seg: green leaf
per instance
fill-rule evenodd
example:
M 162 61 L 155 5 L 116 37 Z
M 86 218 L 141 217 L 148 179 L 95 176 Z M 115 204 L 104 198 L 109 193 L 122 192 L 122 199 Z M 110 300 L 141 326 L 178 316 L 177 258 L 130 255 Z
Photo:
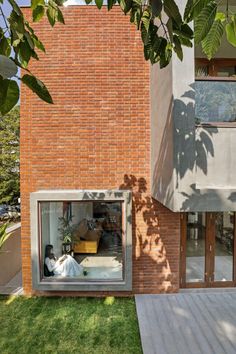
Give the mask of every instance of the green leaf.
M 8 57 L 10 56 L 11 52 L 11 47 L 9 42 L 9 38 L 8 40 L 7 38 L 3 36 L 0 41 L 0 54 L 4 55 Z
M 12 11 L 9 18 L 8 19 L 9 25 L 10 23 L 11 30 L 14 30 L 19 38 L 23 38 L 23 37 L 25 30 L 23 19 L 23 17 L 22 16 L 17 14 L 13 9 Z
M 32 50 L 27 41 L 23 41 L 25 42 L 21 42 L 19 46 L 19 54 L 22 66 L 25 68 L 28 66 L 28 63 L 30 59 L 32 54 Z
M 147 45 L 149 40 L 149 33 L 145 27 L 143 23 L 141 25 L 141 37 L 144 44 L 145 45 Z
M 57 21 L 63 23 L 64 25 L 64 18 L 62 13 L 55 1 L 51 0 L 49 0 L 48 3 L 48 8 L 46 12 L 48 20 L 51 26 L 53 27 Z
M 63 6 L 63 4 L 68 0 L 54 0 L 57 5 L 59 6 Z
M 8 221 L 7 223 L 4 224 L 0 226 L 0 249 L 2 248 L 4 244 L 7 240 L 12 234 L 13 233 L 8 233 L 6 232 L 7 228 L 9 225 Z
M 137 28 L 138 29 L 139 29 L 142 16 L 142 5 L 139 5 L 135 3 L 132 7 L 130 13 L 130 22 L 135 24 Z
M 46 52 L 45 48 L 42 42 L 35 36 L 33 37 L 32 38 L 34 43 L 36 47 L 37 48 L 42 51 L 45 52 Z
M 192 48 L 193 46 L 193 45 L 192 41 L 186 38 L 180 36 L 179 38 L 182 45 L 184 45 L 184 46 Z
M 147 32 L 148 32 L 151 18 L 151 14 L 149 8 L 147 8 L 143 13 L 142 18 L 141 16 L 141 20 Z
M 194 0 L 188 0 L 184 11 L 184 17 L 183 15 L 184 21 L 188 22 L 189 18 L 191 15 L 193 10 L 193 6 Z
M 45 48 L 43 44 L 35 34 L 33 29 L 32 29 L 28 23 L 29 22 L 26 22 L 26 26 L 29 32 L 29 36 L 33 42 L 33 47 L 35 47 L 45 52 Z
M 2 115 L 4 115 L 10 111 L 17 103 L 19 99 L 19 88 L 16 82 L 17 81 L 9 80 L 2 80 L 0 77 L 0 111 Z
M 28 43 L 31 49 L 34 50 L 34 46 L 35 47 L 33 39 L 32 40 L 33 36 L 31 35 L 30 34 L 30 33 L 26 31 L 24 37 L 24 38 Z
M 48 103 L 51 103 L 52 105 L 53 101 L 52 98 L 47 88 L 42 81 L 41 81 L 34 76 L 26 74 L 21 78 L 22 82 L 26 85 L 43 100 Z
M 195 32 L 194 30 L 196 44 L 200 43 L 206 36 L 209 32 L 213 24 L 216 15 L 217 5 L 214 1 L 212 1 L 204 8 L 203 9 L 198 16 L 195 21 Z
M 171 18 L 169 18 L 166 24 L 166 26 L 168 30 L 170 41 L 173 42 L 173 22 Z
M 167 42 L 165 49 L 161 51 L 160 56 L 160 68 L 162 68 L 166 67 L 169 63 L 171 59 L 172 55 L 172 48 L 171 44 Z
M 182 22 L 182 18 L 180 14 L 179 10 L 174 0 L 164 0 L 164 10 L 167 15 L 174 20 L 177 26 L 181 26 Z
M 174 46 L 174 50 L 176 53 L 178 57 L 182 62 L 183 59 L 183 52 L 182 48 L 181 43 L 178 36 L 174 35 L 173 38 Z
M 155 17 L 159 16 L 162 10 L 163 5 L 161 0 L 151 0 L 150 3 L 152 9 L 152 13 L 154 17 Z
M 230 44 L 235 47 L 236 47 L 236 22 L 232 20 L 232 22 L 228 23 L 225 28 L 226 32 L 227 39 Z
M 14 0 L 8 0 L 11 5 L 13 9 L 17 14 L 19 16 L 23 16 L 23 14 L 21 10 L 17 4 Z
M 39 60 L 39 58 L 37 54 L 33 49 L 31 53 L 32 58 L 33 58 L 37 60 Z
M 107 7 L 109 12 L 110 11 L 116 3 L 118 1 L 114 0 L 108 0 L 107 3 Z M 130 1 L 131 0 L 126 1 L 128 0 L 125 1 L 128 2 L 128 1 L 131 2 L 132 4 L 132 0 Z
M 17 73 L 17 67 L 15 63 L 9 58 L 3 55 L 0 55 L 0 74 L 4 79 L 6 78 L 10 78 L 16 75 Z
M 210 60 L 215 55 L 218 50 L 220 46 L 222 37 L 224 32 L 224 27 L 221 21 L 219 20 L 215 21 L 214 22 L 209 33 L 208 34 L 204 39 L 202 42 L 202 49 L 205 54 L 206 54 L 208 59 Z
M 31 0 L 31 9 L 33 10 L 37 8 L 39 6 L 45 6 L 45 1 L 43 0 Z
M 103 0 L 95 0 L 96 5 L 98 9 L 101 9 L 103 4 Z
M 57 17 L 57 11 L 52 5 L 51 6 L 49 1 L 49 6 L 46 12 L 47 16 L 49 22 L 52 27 L 55 25 Z
M 58 8 L 57 11 L 58 11 L 57 16 L 58 23 L 59 22 L 63 24 L 65 24 L 64 18 L 61 10 Z
M 181 37 L 191 40 L 193 39 L 193 32 L 191 28 L 186 24 L 182 24 L 184 25 L 181 25 L 180 29 L 173 28 L 173 32 Z
M 146 60 L 150 60 L 153 65 L 156 61 L 157 63 L 157 49 L 159 48 L 161 41 L 161 40 L 157 35 L 157 33 L 158 27 L 151 22 L 149 28 L 149 32 L 147 38 L 147 39 L 144 45 L 144 56 Z M 146 30 L 143 24 L 142 25 L 143 27 L 145 31 L 147 31 Z
M 217 12 L 215 19 L 216 20 L 220 20 L 221 22 L 225 22 L 226 18 L 226 17 L 225 13 L 219 12 Z
M 185 8 L 184 14 L 184 18 L 185 22 L 189 22 L 196 18 L 200 13 L 202 10 L 211 0 L 188 0 L 188 1 Z
M 119 3 L 122 10 L 126 15 L 132 8 L 134 6 L 135 9 L 137 6 L 133 0 L 120 0 L 120 2 Z
M 165 38 L 156 36 L 156 37 L 153 44 L 153 49 L 158 55 L 159 56 L 160 56 L 162 51 L 166 51 L 165 50 L 167 44 L 167 40 Z
M 193 17 L 196 18 L 201 12 L 211 1 L 212 0 L 195 0 L 194 2 L 193 13 Z
M 32 12 L 33 22 L 37 22 L 40 21 L 43 16 L 44 16 L 45 12 L 45 8 L 42 6 L 36 6 L 38 7 L 34 8 Z

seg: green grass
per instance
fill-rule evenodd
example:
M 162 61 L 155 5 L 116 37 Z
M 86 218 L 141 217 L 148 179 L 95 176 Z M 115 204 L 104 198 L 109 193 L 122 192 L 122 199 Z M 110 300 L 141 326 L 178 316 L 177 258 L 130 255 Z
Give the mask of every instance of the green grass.
M 0 354 L 15 354 L 58 353 L 62 354 L 67 353 L 90 354 L 137 354 L 142 353 L 135 307 L 134 298 L 56 298 L 34 297 L 30 298 L 22 297 L 16 297 L 8 298 L 0 297 Z

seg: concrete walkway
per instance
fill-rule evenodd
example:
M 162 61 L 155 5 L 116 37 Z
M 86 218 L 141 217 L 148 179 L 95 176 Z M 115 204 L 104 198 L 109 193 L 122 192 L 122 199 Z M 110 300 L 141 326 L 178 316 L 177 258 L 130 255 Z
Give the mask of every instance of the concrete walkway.
M 144 354 L 236 354 L 236 290 L 226 291 L 222 289 L 220 291 L 172 294 L 164 295 L 137 295 L 135 298 L 142 344 Z
M 22 281 L 22 273 L 21 271 L 15 275 L 6 285 L 0 286 L 0 295 L 21 295 L 23 294 Z

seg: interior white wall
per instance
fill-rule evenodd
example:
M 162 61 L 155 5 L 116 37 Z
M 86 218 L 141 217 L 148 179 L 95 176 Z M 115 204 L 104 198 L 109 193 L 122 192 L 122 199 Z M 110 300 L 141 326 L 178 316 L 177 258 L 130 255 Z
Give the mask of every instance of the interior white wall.
M 42 224 L 41 222 L 42 238 L 42 254 L 43 260 L 45 257 L 45 248 L 47 244 L 50 244 L 50 226 L 49 217 L 50 203 L 46 202 L 42 202 L 41 205 L 41 218 Z
M 57 257 L 60 256 L 62 251 L 61 246 L 62 242 L 61 237 L 58 230 L 60 227 L 59 217 L 63 217 L 63 202 L 50 202 L 50 244 L 52 244 L 54 249 L 54 252 Z

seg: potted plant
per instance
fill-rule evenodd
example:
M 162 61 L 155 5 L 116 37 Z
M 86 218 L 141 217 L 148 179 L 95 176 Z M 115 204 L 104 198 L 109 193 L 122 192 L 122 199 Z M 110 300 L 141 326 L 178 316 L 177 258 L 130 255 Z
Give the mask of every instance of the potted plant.
M 61 236 L 62 244 L 62 252 L 63 254 L 70 253 L 72 250 L 73 233 L 74 229 L 73 230 L 72 220 L 73 216 L 69 217 L 70 218 L 66 217 L 63 216 L 59 218 L 60 228 L 59 226 L 58 230 Z

